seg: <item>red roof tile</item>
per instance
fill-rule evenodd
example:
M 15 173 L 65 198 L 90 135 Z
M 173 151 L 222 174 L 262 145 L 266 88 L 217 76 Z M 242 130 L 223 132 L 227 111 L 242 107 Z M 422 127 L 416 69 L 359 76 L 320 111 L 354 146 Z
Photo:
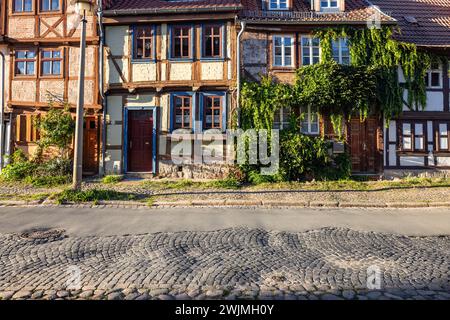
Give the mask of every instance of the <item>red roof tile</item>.
M 254 21 L 269 21 L 274 23 L 295 22 L 301 23 L 302 22 L 339 22 L 343 23 L 348 22 L 365 24 L 377 11 L 367 0 L 346 0 L 345 12 L 333 14 L 334 13 L 316 13 L 311 11 L 310 0 L 293 0 L 293 11 L 264 11 L 262 8 L 262 0 L 241 0 L 245 10 L 242 13 L 242 17 Z M 394 20 L 386 14 L 380 16 L 381 22 L 394 22 Z
M 398 20 L 398 24 L 401 30 L 401 34 L 397 35 L 397 38 L 402 41 L 414 43 L 420 46 L 431 46 L 450 47 L 450 0 L 370 0 L 375 4 L 379 6 L 381 10 L 391 11 L 391 15 Z M 414 20 L 418 21 L 415 24 Z
M 168 10 L 177 10 L 181 11 L 184 10 L 207 9 L 211 9 L 211 11 L 218 9 L 241 7 L 241 0 L 104 0 L 104 10 L 119 11 L 149 11 L 154 10 L 154 12 Z

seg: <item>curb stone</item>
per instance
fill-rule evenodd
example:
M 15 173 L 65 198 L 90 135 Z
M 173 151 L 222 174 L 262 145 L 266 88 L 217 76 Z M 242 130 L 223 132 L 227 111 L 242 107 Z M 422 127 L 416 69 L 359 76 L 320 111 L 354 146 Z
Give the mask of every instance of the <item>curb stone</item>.
M 0 202 L 0 207 L 67 207 L 90 208 L 121 207 L 132 208 L 130 207 L 143 208 L 186 207 L 278 207 L 329 208 L 450 208 L 450 202 L 413 202 L 408 203 L 404 202 L 368 203 L 355 202 L 315 201 L 308 202 L 304 201 L 285 201 L 287 202 L 272 200 L 268 201 L 250 200 L 203 200 L 181 201 L 155 201 L 151 206 L 143 202 L 131 201 L 101 201 L 97 204 L 91 203 L 73 203 L 57 204 L 51 201 L 42 201 L 36 200 L 30 201 L 14 200 L 4 200 Z

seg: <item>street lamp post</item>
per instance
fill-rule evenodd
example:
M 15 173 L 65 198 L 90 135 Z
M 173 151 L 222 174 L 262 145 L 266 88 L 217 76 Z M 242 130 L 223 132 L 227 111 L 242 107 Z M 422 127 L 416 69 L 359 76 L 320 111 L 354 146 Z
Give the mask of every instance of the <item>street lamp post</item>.
M 79 65 L 78 92 L 78 96 L 76 110 L 76 117 L 75 140 L 74 153 L 73 176 L 73 189 L 80 190 L 81 186 L 82 178 L 83 144 L 83 133 L 84 111 L 83 109 L 84 105 L 84 96 L 85 74 L 85 62 L 86 40 L 86 24 L 87 26 L 86 14 L 91 12 L 92 8 L 92 4 L 90 0 L 76 0 L 72 2 L 75 4 L 77 12 L 82 15 L 81 24 L 80 51 Z

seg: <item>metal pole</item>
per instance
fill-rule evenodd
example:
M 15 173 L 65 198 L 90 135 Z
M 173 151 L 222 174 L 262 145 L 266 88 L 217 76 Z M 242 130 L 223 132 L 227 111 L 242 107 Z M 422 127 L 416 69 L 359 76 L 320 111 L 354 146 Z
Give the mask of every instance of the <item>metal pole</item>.
M 4 167 L 5 135 L 4 111 L 4 94 L 5 86 L 4 82 L 5 76 L 5 56 L 2 51 L 1 53 L 0 51 L 0 56 L 2 59 L 1 68 L 1 91 L 0 95 L 1 99 L 0 112 L 0 173 Z
M 86 38 L 86 23 L 87 25 L 86 17 L 84 12 L 82 21 L 82 27 L 80 45 L 80 62 L 79 69 L 78 92 L 78 97 L 76 111 L 76 122 L 74 154 L 73 181 L 73 189 L 77 190 L 81 190 L 82 174 L 83 148 L 83 125 L 84 119 L 83 115 L 84 97 L 84 89 L 85 67 L 85 60 Z

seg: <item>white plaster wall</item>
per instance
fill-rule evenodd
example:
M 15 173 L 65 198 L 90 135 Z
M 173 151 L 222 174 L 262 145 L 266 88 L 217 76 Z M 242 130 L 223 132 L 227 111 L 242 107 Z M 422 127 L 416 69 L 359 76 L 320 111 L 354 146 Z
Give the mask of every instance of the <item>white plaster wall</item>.
M 141 94 L 137 94 L 139 95 L 128 96 L 126 99 L 126 106 L 131 107 L 142 107 L 147 106 L 145 107 L 152 106 L 156 106 L 155 103 L 156 103 L 154 94 L 147 95 Z
M 26 80 L 22 81 L 18 80 L 14 80 L 13 82 L 12 80 L 12 97 L 11 97 L 13 101 L 35 101 L 36 95 L 36 84 L 35 80 Z
M 405 157 L 400 157 L 400 166 L 423 166 L 425 165 L 424 158 L 425 157 L 411 156 L 403 156 Z
M 169 129 L 169 115 L 170 109 L 169 105 L 170 101 L 169 94 L 164 94 L 160 96 L 161 110 L 161 122 L 160 127 L 161 131 L 168 131 Z
M 121 151 L 119 150 L 106 150 L 105 155 L 105 168 L 106 174 L 120 174 L 121 172 Z
M 223 62 L 202 62 L 201 67 L 201 76 L 202 80 L 221 80 L 224 78 L 223 71 Z
M 149 81 L 156 81 L 156 64 L 153 62 L 148 62 L 144 63 L 133 63 L 132 66 L 132 82 Z
M 425 110 L 423 111 L 443 111 L 444 107 L 443 92 L 433 92 L 427 91 L 426 96 L 427 94 L 427 105 Z M 404 90 L 404 92 L 403 96 L 405 101 L 409 100 L 408 99 L 408 90 Z M 403 109 L 403 111 L 412 111 L 406 106 L 408 105 L 404 104 Z
M 167 24 L 162 24 L 161 27 L 161 59 L 167 59 L 167 49 L 168 33 L 168 29 Z
M 117 26 L 113 27 L 106 27 L 105 32 L 105 40 L 106 46 L 111 50 L 111 55 L 115 56 L 119 56 L 123 57 L 130 54 L 129 49 L 129 35 L 128 26 Z M 106 83 L 115 84 L 123 82 L 113 63 L 111 59 L 106 58 L 105 69 L 105 79 Z M 122 58 L 120 59 L 115 59 L 116 62 L 126 79 L 126 81 L 129 72 L 128 67 L 128 58 Z
M 436 158 L 437 162 L 437 166 L 450 166 L 450 157 L 438 157 Z
M 106 117 L 109 122 L 122 121 L 122 96 L 108 96 L 107 99 L 107 113 Z
M 122 125 L 113 125 L 111 124 L 107 126 L 107 146 L 118 146 L 122 145 Z
M 192 78 L 192 63 L 178 62 L 174 62 L 176 63 L 171 63 L 170 70 L 170 80 L 191 80 Z

